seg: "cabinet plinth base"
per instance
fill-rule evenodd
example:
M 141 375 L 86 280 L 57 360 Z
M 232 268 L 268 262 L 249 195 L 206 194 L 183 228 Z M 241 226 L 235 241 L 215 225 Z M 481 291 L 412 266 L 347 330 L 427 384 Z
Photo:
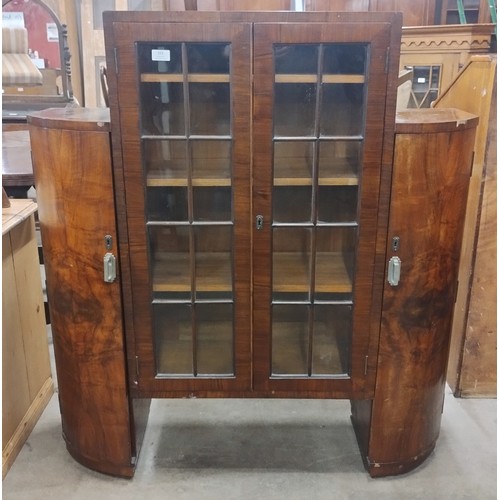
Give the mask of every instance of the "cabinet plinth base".
M 124 465 L 95 460 L 85 456 L 78 452 L 67 440 L 63 434 L 66 443 L 66 447 L 70 455 L 80 464 L 85 467 L 100 473 L 125 479 L 129 479 L 133 477 L 135 470 L 135 465 Z
M 403 474 L 414 470 L 426 460 L 435 448 L 435 441 L 427 450 L 413 457 L 400 461 L 383 463 L 374 461 L 369 457 L 365 457 L 365 465 L 369 473 L 372 478 L 391 476 Z

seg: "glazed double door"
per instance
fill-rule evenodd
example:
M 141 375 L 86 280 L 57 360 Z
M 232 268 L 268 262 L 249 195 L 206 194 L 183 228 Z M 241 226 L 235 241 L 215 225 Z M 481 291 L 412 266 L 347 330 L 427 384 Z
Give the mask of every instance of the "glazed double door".
M 377 233 L 381 227 L 379 207 L 388 78 L 387 63 L 392 28 L 388 22 L 354 23 L 147 23 L 114 23 L 112 33 L 116 70 L 116 98 L 118 123 L 113 127 L 113 140 L 119 139 L 117 168 L 123 176 L 124 193 L 117 199 L 118 217 L 127 234 L 128 265 L 121 268 L 123 292 L 130 295 L 134 313 L 126 324 L 129 365 L 138 367 L 130 375 L 135 392 L 146 395 L 189 394 L 327 394 L 333 397 L 360 397 L 373 391 L 373 344 L 378 335 L 379 317 L 375 280 L 382 272 L 377 254 Z

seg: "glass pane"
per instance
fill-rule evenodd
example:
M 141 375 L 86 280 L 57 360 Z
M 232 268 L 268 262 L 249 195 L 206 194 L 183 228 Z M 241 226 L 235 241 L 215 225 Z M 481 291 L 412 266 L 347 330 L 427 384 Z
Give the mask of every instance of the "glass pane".
M 357 220 L 358 197 L 358 190 L 357 186 L 320 186 L 318 190 L 318 222 L 323 223 L 331 223 L 354 222 Z
M 354 274 L 354 268 L 357 239 L 357 227 L 316 227 L 316 245 L 315 282 L 315 297 L 325 299 L 325 294 L 351 294 Z
M 318 71 L 318 45 L 308 45 L 294 44 L 292 45 L 276 45 L 274 50 L 275 62 L 275 74 L 312 74 L 316 75 Z
M 316 83 L 276 83 L 274 91 L 275 100 L 274 107 L 274 136 L 288 136 L 292 137 L 301 136 L 314 136 L 315 132 L 315 117 L 316 95 L 317 88 Z
M 294 299 L 308 300 L 310 287 L 310 273 L 311 241 L 312 229 L 299 227 L 284 227 L 273 229 L 273 300 L 287 300 L 289 294 L 293 294 Z
M 200 140 L 190 140 L 193 181 L 193 186 L 231 186 L 231 141 L 226 141 L 212 140 L 208 141 Z
M 439 88 L 440 70 L 440 66 L 432 66 L 431 73 L 431 84 L 432 88 Z
M 321 141 L 319 147 L 319 185 L 357 185 L 359 172 L 361 171 L 361 161 L 362 143 L 359 141 L 330 141 Z
M 141 105 L 141 126 L 142 134 L 147 135 L 186 135 L 184 113 L 184 106 L 183 83 L 156 83 L 141 83 L 140 93 Z
M 187 186 L 187 178 L 188 172 L 186 158 L 186 141 L 171 141 L 154 139 L 156 140 L 142 140 L 144 164 L 147 177 L 147 186 Z
M 191 270 L 190 261 L 189 226 L 154 226 L 149 228 L 149 240 L 153 288 L 153 292 L 161 293 L 168 296 L 175 293 L 174 297 L 178 297 L 177 293 L 182 293 L 189 297 L 191 290 Z
M 364 93 L 365 89 L 363 84 L 349 83 L 341 83 L 339 84 L 323 84 L 323 90 L 320 123 L 321 136 L 357 136 L 363 134 L 364 124 Z
M 197 341 L 197 373 L 200 375 L 234 375 L 233 336 L 233 309 L 232 304 L 196 304 L 196 311 Z
M 291 222 L 307 222 L 311 221 L 311 210 L 312 186 L 293 186 L 291 187 L 275 187 L 273 193 L 273 221 L 282 223 Z
M 324 375 L 349 374 L 350 344 L 350 333 L 352 329 L 352 306 L 334 305 L 315 305 L 314 310 L 314 321 L 312 347 L 312 375 Z
M 138 43 L 137 48 L 139 70 L 140 74 L 147 73 L 182 74 L 182 52 L 180 43 Z
M 154 336 L 157 372 L 160 374 L 181 375 L 193 375 L 193 347 L 192 324 L 192 309 L 190 305 L 186 304 L 155 304 L 153 307 L 154 323 Z
M 193 187 L 193 200 L 194 220 L 199 221 L 225 221 L 230 222 L 232 218 L 231 213 L 231 187 Z
M 175 187 L 150 187 L 147 191 L 147 213 L 148 221 L 186 221 L 188 217 L 187 189 Z
M 187 45 L 188 73 L 192 73 L 230 74 L 230 45 L 223 43 L 192 43 Z
M 420 106 L 422 108 L 430 108 L 432 103 L 432 102 L 436 100 L 438 96 L 438 91 L 436 90 L 430 90 L 423 101 L 422 102 Z
M 182 57 L 181 44 L 138 43 L 137 50 L 140 76 L 141 120 L 142 133 L 148 135 L 185 135 L 184 98 L 182 68 Z
M 323 74 L 351 74 L 364 75 L 366 63 L 366 45 L 356 44 L 329 44 L 324 46 Z
M 309 306 L 305 305 L 292 305 L 272 305 L 272 375 L 308 375 L 309 316 Z
M 274 145 L 274 186 L 291 185 L 312 185 L 313 152 L 314 143 L 310 141 L 292 141 L 282 142 L 276 141 Z
M 230 88 L 229 83 L 189 83 L 190 119 L 191 134 L 196 135 L 230 135 Z
M 197 299 L 209 297 L 213 299 L 218 298 L 231 298 L 233 289 L 232 270 L 232 226 L 207 226 L 205 227 L 195 227 L 196 273 L 196 282 L 195 286 Z

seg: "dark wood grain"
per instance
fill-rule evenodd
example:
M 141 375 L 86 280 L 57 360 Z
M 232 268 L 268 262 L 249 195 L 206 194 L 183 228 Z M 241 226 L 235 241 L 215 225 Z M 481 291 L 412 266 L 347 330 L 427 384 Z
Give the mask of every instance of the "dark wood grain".
M 389 229 L 387 244 L 387 260 L 396 254 L 402 261 L 401 283 L 396 287 L 385 283 L 376 387 L 369 430 L 362 428 L 367 422 L 366 416 L 353 414 L 359 433 L 370 436 L 366 451 L 368 470 L 373 477 L 405 472 L 417 466 L 432 451 L 439 433 L 452 319 L 456 290 L 465 205 L 472 161 L 475 130 L 477 118 L 467 113 L 454 110 L 423 110 L 398 113 L 394 160 Z M 400 236 L 400 246 L 398 252 L 392 249 L 392 236 Z
M 134 423 L 127 393 L 122 316 L 119 279 L 113 283 L 103 283 L 103 256 L 107 252 L 104 242 L 104 235 L 111 235 L 114 242 L 112 252 L 117 255 L 115 217 L 110 150 L 109 120 L 106 112 L 81 109 L 70 113 L 59 109 L 40 113 L 29 118 L 47 285 L 56 360 L 63 433 L 69 451 L 79 462 L 100 472 L 127 477 L 133 475 L 136 447 L 132 431 Z

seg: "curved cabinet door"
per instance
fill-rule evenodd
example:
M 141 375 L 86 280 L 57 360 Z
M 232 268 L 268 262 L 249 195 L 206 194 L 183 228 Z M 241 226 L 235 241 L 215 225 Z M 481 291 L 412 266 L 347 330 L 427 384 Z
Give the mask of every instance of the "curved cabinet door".
M 376 389 L 373 402 L 353 402 L 353 418 L 371 476 L 380 476 L 403 473 L 416 467 L 431 453 L 438 438 L 442 413 L 451 327 L 458 283 L 458 269 L 467 195 L 472 163 L 477 117 L 459 110 L 438 109 L 399 112 L 397 118 L 391 205 L 387 246 L 387 260 L 401 259 L 399 283 L 387 279 L 385 283 Z
M 79 462 L 98 471 L 120 476 L 131 476 L 134 470 L 137 451 L 133 408 L 128 396 L 124 348 L 124 341 L 119 270 L 115 281 L 104 283 L 104 257 L 108 252 L 118 256 L 110 148 L 109 111 L 104 109 L 69 108 L 42 111 L 29 117 L 32 152 L 52 330 L 56 365 L 63 432 L 68 450 Z

